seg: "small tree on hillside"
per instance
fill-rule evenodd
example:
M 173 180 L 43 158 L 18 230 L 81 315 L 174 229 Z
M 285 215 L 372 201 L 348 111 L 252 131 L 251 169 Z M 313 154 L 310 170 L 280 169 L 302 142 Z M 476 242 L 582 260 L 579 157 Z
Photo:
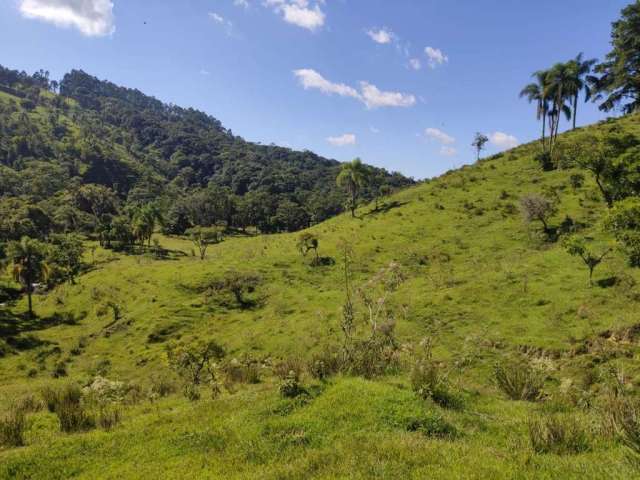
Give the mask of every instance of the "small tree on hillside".
M 476 150 L 477 154 L 477 161 L 478 159 L 479 161 L 481 152 L 484 148 L 485 144 L 489 141 L 489 138 L 485 135 L 479 132 L 477 132 L 472 143 L 472 148 L 473 146 Z
M 316 266 L 319 262 L 318 249 L 319 245 L 319 241 L 316 235 L 306 232 L 300 235 L 298 239 L 297 247 L 303 256 L 306 256 L 309 251 L 313 250 L 315 254 L 315 258 L 313 262 Z
M 540 195 L 534 194 L 530 194 L 521 198 L 520 203 L 523 216 L 525 221 L 528 223 L 535 221 L 539 221 L 543 226 L 544 232 L 548 235 L 550 231 L 549 224 L 549 219 L 557 212 L 557 208 L 554 202 Z
M 368 181 L 368 175 L 369 173 L 366 167 L 358 157 L 351 162 L 343 164 L 340 172 L 336 180 L 337 184 L 345 188 L 349 196 L 348 203 L 349 208 L 351 211 L 352 217 L 355 217 L 355 211 L 357 207 L 358 199 L 361 191 L 366 185 Z
M 189 236 L 191 240 L 198 250 L 201 261 L 205 259 L 207 250 L 210 245 L 217 244 L 223 240 L 223 236 L 222 229 L 218 227 L 195 227 L 190 229 L 186 232 Z
M 565 249 L 570 255 L 580 257 L 589 270 L 589 284 L 593 286 L 593 274 L 596 267 L 602 263 L 605 258 L 612 250 L 610 247 L 600 254 L 597 254 L 590 250 L 586 243 L 586 240 L 581 237 L 571 236 L 564 239 L 563 244 Z
M 84 247 L 81 238 L 75 235 L 69 234 L 67 235 L 55 235 L 51 237 L 51 244 L 48 251 L 47 260 L 48 264 L 52 267 L 53 272 L 60 280 L 69 282 L 71 284 L 75 284 L 75 279 L 79 274 L 82 267 L 82 258 L 84 251 Z
M 29 317 L 33 316 L 32 296 L 34 287 L 34 283 L 47 280 L 49 268 L 45 260 L 46 249 L 44 244 L 28 237 L 24 237 L 18 242 L 13 242 L 9 244 L 7 251 L 7 256 L 10 261 L 10 272 L 14 280 L 23 286 L 28 298 L 28 307 Z

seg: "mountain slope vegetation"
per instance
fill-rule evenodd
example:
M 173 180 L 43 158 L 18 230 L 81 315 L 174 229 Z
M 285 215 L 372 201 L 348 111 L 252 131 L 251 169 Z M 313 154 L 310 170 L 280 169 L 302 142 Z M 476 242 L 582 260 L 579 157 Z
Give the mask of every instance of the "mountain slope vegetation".
M 514 478 L 630 478 L 638 475 L 619 422 L 639 383 L 637 321 L 633 307 L 640 299 L 639 275 L 611 232 L 602 227 L 611 214 L 593 175 L 574 161 L 591 139 L 626 138 L 620 158 L 628 158 L 640 143 L 640 118 L 637 113 L 558 136 L 558 169 L 542 169 L 539 142 L 528 144 L 394 194 L 377 206 L 372 203 L 304 231 L 316 239 L 317 255 L 300 253 L 301 234 L 289 233 L 255 237 L 233 236 L 210 247 L 201 261 L 188 238 L 155 235 L 166 254 L 133 254 L 95 247 L 84 254 L 90 269 L 75 282 L 34 297 L 35 318 L 25 317 L 26 299 L 18 299 L 2 315 L 5 357 L 0 361 L 4 405 L 45 388 L 79 384 L 91 389 L 97 377 L 128 383 L 129 398 L 116 402 L 122 417 L 118 426 L 81 433 L 59 433 L 57 414 L 42 410 L 30 414 L 23 447 L 2 451 L 0 472 L 7 478 L 129 477 L 206 478 Z M 226 351 L 215 363 L 215 379 L 183 390 L 184 375 L 175 358 L 186 359 L 184 349 L 214 341 Z M 588 269 L 566 244 L 577 235 L 596 253 L 613 249 L 596 269 L 590 286 Z M 541 222 L 527 210 L 525 198 L 542 198 L 555 206 Z M 342 358 L 347 367 L 331 367 Z
M 50 80 L 47 72 L 40 71 L 30 75 L 0 67 L 0 196 L 6 208 L 36 206 L 46 215 L 48 226 L 44 231 L 36 225 L 37 237 L 45 236 L 51 231 L 76 230 L 79 225 L 87 232 L 98 227 L 83 217 L 82 200 L 78 200 L 78 189 L 85 185 L 99 185 L 112 191 L 120 204 L 118 211 L 152 204 L 163 213 L 167 229 L 173 233 L 183 233 L 188 222 L 182 220 L 193 196 L 203 192 L 224 201 L 225 207 L 210 223 L 225 221 L 228 227 L 257 227 L 264 232 L 297 230 L 335 215 L 344 209 L 343 194 L 334 181 L 341 164 L 310 152 L 248 142 L 222 126 L 218 120 L 199 111 L 165 104 L 136 90 L 120 87 L 76 70 L 69 73 L 59 82 Z M 365 198 L 373 198 L 381 187 L 398 188 L 412 184 L 411 179 L 367 166 L 376 182 L 362 192 Z M 16 238 L 35 232 L 12 231 L 5 225 L 6 235 Z M 74 217 L 73 227 L 64 221 Z M 99 219 L 98 223 L 109 224 L 111 220 Z M 28 214 L 18 220 L 33 220 Z

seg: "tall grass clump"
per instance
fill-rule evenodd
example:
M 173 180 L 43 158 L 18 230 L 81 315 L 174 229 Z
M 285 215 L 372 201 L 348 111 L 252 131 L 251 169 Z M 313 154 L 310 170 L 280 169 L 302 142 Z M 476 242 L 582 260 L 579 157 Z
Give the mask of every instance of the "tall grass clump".
M 540 398 L 544 384 L 544 376 L 530 365 L 525 359 L 518 361 L 512 360 L 496 365 L 494 372 L 496 382 L 498 387 L 512 400 L 518 400 L 535 401 Z
M 14 407 L 2 417 L 0 419 L 0 445 L 7 447 L 18 447 L 24 445 L 24 433 L 26 426 L 26 420 L 24 411 L 18 408 Z
M 95 428 L 96 424 L 95 418 L 88 410 L 84 404 L 82 390 L 77 385 L 69 384 L 58 390 L 46 386 L 42 393 L 43 398 L 50 412 L 54 413 L 58 418 L 61 430 L 66 433 L 82 432 Z
M 570 415 L 555 414 L 536 418 L 531 418 L 528 422 L 529 438 L 533 449 L 536 453 L 543 454 L 555 454 L 560 455 L 575 454 L 587 451 L 589 448 L 589 436 L 587 432 L 575 417 Z
M 612 396 L 605 402 L 603 420 L 605 429 L 619 438 L 628 449 L 629 459 L 633 461 L 636 465 L 640 466 L 640 401 L 620 396 Z

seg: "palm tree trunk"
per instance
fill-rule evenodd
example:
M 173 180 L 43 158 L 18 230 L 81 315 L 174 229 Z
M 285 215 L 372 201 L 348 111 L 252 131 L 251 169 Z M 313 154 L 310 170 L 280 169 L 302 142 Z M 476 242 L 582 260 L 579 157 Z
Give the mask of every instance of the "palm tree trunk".
M 576 126 L 577 109 L 578 99 L 578 94 L 576 93 L 573 100 L 573 130 L 575 130 Z
M 547 114 L 545 110 L 543 113 L 542 124 L 542 141 L 543 153 L 546 152 L 546 143 L 545 139 L 546 127 L 546 118 Z
M 27 286 L 28 308 L 29 317 L 32 318 L 33 316 L 32 294 L 32 289 L 30 284 L 29 286 Z

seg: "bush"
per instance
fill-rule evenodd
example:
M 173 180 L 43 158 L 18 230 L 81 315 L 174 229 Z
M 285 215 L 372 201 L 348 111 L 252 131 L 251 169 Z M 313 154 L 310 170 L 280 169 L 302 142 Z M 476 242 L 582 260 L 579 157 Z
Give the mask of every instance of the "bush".
M 150 391 L 153 396 L 161 397 L 165 397 L 176 392 L 177 390 L 176 382 L 172 379 L 165 375 L 159 375 L 151 378 L 151 386 Z
M 617 435 L 629 450 L 630 457 L 637 463 L 640 461 L 640 403 L 636 400 L 632 400 L 622 397 L 611 397 L 606 405 L 606 411 L 603 419 L 610 424 L 613 429 L 613 433 Z
M 580 173 L 573 173 L 569 178 L 569 183 L 573 190 L 575 191 L 582 187 L 584 183 L 585 179 L 584 175 Z
M 507 362 L 501 365 L 496 365 L 494 373 L 498 387 L 512 400 L 518 400 L 535 401 L 539 399 L 544 383 L 544 379 L 542 375 L 531 367 L 525 359 L 518 361 Z
M 529 437 L 533 450 L 537 453 L 544 454 L 551 453 L 560 455 L 580 453 L 589 450 L 589 436 L 575 417 L 568 415 L 555 414 L 528 420 Z
M 340 354 L 336 351 L 328 348 L 318 353 L 313 355 L 307 366 L 307 370 L 312 377 L 319 380 L 323 380 L 339 372 L 341 368 Z
M 42 390 L 42 395 L 49 411 L 56 414 L 59 420 L 61 430 L 66 433 L 85 431 L 89 430 L 95 427 L 95 419 L 87 410 L 83 402 L 83 398 L 82 390 L 76 385 L 70 384 L 59 390 L 48 387 Z
M 120 409 L 116 406 L 112 405 L 110 406 L 102 406 L 98 413 L 97 422 L 100 427 L 105 430 L 111 430 L 121 422 L 121 414 Z
M 274 369 L 274 374 L 281 380 L 285 380 L 289 375 L 293 371 L 297 378 L 301 377 L 304 371 L 305 367 L 304 361 L 298 357 L 289 357 L 275 364 Z
M 240 383 L 249 384 L 255 384 L 260 383 L 260 363 L 247 355 L 239 360 L 234 358 L 230 361 L 223 364 L 222 367 L 222 371 L 228 384 Z
M 21 409 L 13 407 L 4 417 L 0 418 L 0 445 L 8 447 L 18 447 L 24 445 L 24 432 L 26 425 L 25 413 Z
M 417 419 L 411 420 L 407 428 L 408 431 L 417 431 L 428 437 L 445 438 L 455 438 L 458 434 L 456 428 L 445 420 L 440 414 L 429 412 Z
M 292 369 L 287 376 L 281 383 L 279 387 L 279 391 L 280 395 L 286 398 L 295 398 L 307 392 L 305 390 L 301 385 L 299 376 Z

